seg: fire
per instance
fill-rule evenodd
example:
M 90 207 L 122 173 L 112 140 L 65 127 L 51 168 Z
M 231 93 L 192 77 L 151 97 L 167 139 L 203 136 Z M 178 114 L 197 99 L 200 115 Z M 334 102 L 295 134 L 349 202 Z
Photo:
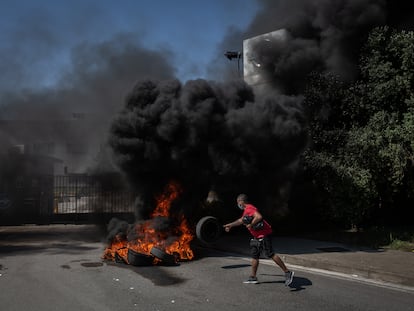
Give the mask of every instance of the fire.
M 113 240 L 110 246 L 111 247 L 107 247 L 104 253 L 103 258 L 106 259 L 115 259 L 117 254 L 123 258 L 127 258 L 127 240 L 118 235 L 113 239 Z
M 128 262 L 128 250 L 130 249 L 139 253 L 150 255 L 152 247 L 156 247 L 162 250 L 167 254 L 174 255 L 177 260 L 190 260 L 195 257 L 192 250 L 190 244 L 194 237 L 194 235 L 187 222 L 184 215 L 174 216 L 170 214 L 170 210 L 172 202 L 177 199 L 182 192 L 180 185 L 176 182 L 172 181 L 166 187 L 163 193 L 156 197 L 156 207 L 151 215 L 150 219 L 144 222 L 135 224 L 132 231 L 127 235 L 135 238 L 127 240 L 127 238 L 117 235 L 105 251 L 103 257 L 104 259 L 115 260 L 117 255 L 123 259 L 123 261 Z M 169 225 L 161 229 L 157 228 L 157 222 L 165 222 Z

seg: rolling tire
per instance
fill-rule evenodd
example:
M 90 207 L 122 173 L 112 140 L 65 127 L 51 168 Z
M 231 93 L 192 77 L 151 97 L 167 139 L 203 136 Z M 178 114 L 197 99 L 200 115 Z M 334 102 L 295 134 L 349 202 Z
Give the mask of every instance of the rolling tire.
M 217 218 L 212 216 L 208 216 L 201 218 L 198 222 L 196 226 L 196 233 L 197 237 L 202 243 L 206 244 L 210 244 L 215 242 L 221 236 L 222 232 L 222 226 L 219 222 Z

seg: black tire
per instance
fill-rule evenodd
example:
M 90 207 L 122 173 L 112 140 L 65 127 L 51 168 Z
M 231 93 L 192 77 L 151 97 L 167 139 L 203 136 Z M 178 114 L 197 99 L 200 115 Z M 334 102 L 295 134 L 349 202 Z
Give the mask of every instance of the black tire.
M 197 237 L 201 242 L 205 244 L 209 244 L 213 243 L 218 240 L 222 233 L 222 226 L 219 222 L 217 218 L 212 216 L 208 216 L 201 218 L 198 222 L 196 226 L 196 233 Z
M 130 265 L 137 266 L 148 266 L 153 265 L 154 261 L 154 257 L 149 255 L 137 252 L 130 249 L 128 249 L 128 262 Z
M 159 248 L 153 246 L 150 252 L 153 256 L 161 260 L 162 260 L 163 263 L 170 264 L 176 264 L 176 257 L 167 253 Z
M 122 263 L 126 264 L 127 263 L 124 259 L 124 258 L 121 257 L 118 253 L 119 252 L 115 252 L 115 262 L 118 263 Z

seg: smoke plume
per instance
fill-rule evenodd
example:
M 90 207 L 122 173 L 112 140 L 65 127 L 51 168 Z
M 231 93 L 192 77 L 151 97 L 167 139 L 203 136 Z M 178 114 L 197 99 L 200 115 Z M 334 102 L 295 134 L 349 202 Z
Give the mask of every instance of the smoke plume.
M 309 73 L 316 71 L 333 73 L 345 81 L 352 81 L 357 78 L 359 50 L 373 27 L 386 24 L 402 28 L 412 26 L 406 10 L 401 10 L 398 6 L 411 7 L 408 1 L 396 2 L 381 0 L 325 0 L 317 1 L 295 0 L 260 0 L 261 9 L 246 30 L 230 29 L 220 46 L 222 53 L 239 42 L 240 52 L 242 40 L 280 29 L 286 33 L 284 40 L 271 42 L 259 41 L 251 48 L 261 66 L 258 71 L 267 85 L 263 92 L 245 85 L 232 70 L 219 69 L 212 63 L 211 72 L 217 83 L 201 80 L 189 81 L 183 85 L 177 81 L 144 81 L 136 85 L 132 91 L 122 113 L 113 123 L 110 140 L 120 166 L 141 193 L 137 207 L 145 214 L 145 206 L 149 206 L 147 194 L 159 191 L 169 179 L 177 179 L 184 184 L 184 189 L 194 197 L 202 197 L 212 188 L 224 193 L 248 192 L 264 208 L 282 207 L 289 196 L 290 183 L 295 171 L 298 157 L 307 143 L 305 131 L 306 122 L 302 112 L 302 95 Z
M 220 192 L 248 190 L 265 193 L 277 191 L 277 186 L 285 176 L 287 167 L 293 162 L 306 141 L 303 116 L 299 99 L 282 95 L 259 98 L 254 96 L 253 90 L 241 80 L 224 83 L 210 82 L 201 79 L 186 82 L 183 86 L 178 80 L 158 81 L 146 80 L 137 84 L 128 97 L 124 109 L 112 125 L 110 142 L 115 152 L 117 162 L 140 194 L 142 201 L 138 205 L 144 218 L 153 206 L 150 202 L 152 195 L 159 193 L 169 180 L 175 180 L 182 184 L 191 208 L 197 208 L 195 200 L 200 200 L 206 196 L 210 188 L 217 188 Z
M 261 74 L 284 94 L 301 94 L 306 83 L 307 75 L 312 71 L 329 72 L 337 75 L 345 81 L 352 81 L 357 77 L 359 52 L 367 37 L 369 31 L 374 27 L 386 24 L 398 29 L 413 30 L 413 2 L 408 0 L 394 1 L 388 0 L 322 0 L 318 1 L 298 0 L 258 0 L 261 8 L 247 29 L 241 30 L 232 29 L 224 38 L 219 48 L 223 51 L 236 47 L 241 51 L 243 40 L 277 30 L 282 29 L 286 31 L 288 35 L 285 41 L 273 42 L 258 41 L 252 50 L 261 66 Z M 221 76 L 235 76 L 227 63 L 227 72 L 221 72 L 212 75 L 217 79 Z M 239 45 L 235 45 L 235 41 L 239 41 Z
M 368 33 L 373 27 L 386 24 L 401 29 L 413 29 L 412 1 L 370 0 L 257 0 L 262 7 L 246 29 L 229 29 L 218 48 L 217 56 L 224 60 L 223 52 L 236 47 L 241 52 L 243 40 L 280 29 L 286 32 L 285 40 L 272 42 L 258 42 L 251 48 L 261 65 L 259 73 L 267 82 L 266 92 L 262 93 L 243 82 L 239 71 L 236 75 L 232 64 L 214 61 L 209 68 L 212 81 L 200 80 L 181 82 L 174 78 L 176 70 L 169 61 L 172 52 L 168 50 L 149 50 L 136 41 L 136 35 L 120 35 L 99 43 L 82 43 L 71 51 L 70 69 L 47 86 L 34 88 L 30 86 L 43 78 L 27 72 L 28 63 L 35 63 L 47 73 L 49 61 L 62 39 L 58 32 L 53 32 L 44 19 L 36 18 L 32 27 L 25 27 L 16 32 L 23 47 L 11 45 L 1 51 L 0 106 L 1 127 L 0 132 L 0 144 L 3 152 L 23 136 L 43 137 L 65 141 L 72 139 L 86 146 L 96 144 L 109 139 L 116 162 L 139 194 L 137 198 L 138 213 L 144 218 L 154 206 L 149 200 L 173 178 L 183 184 L 188 209 L 195 208 L 210 190 L 214 190 L 222 197 L 228 194 L 232 199 L 240 192 L 247 192 L 257 202 L 272 208 L 289 197 L 289 184 L 295 171 L 298 157 L 306 144 L 306 121 L 303 116 L 302 95 L 309 73 L 315 71 L 335 73 L 345 81 L 353 81 L 357 76 L 358 55 Z M 28 126 L 28 120 L 46 121 L 70 119 L 73 113 L 88 115 L 87 123 L 73 132 L 73 127 L 43 125 L 39 127 Z M 4 120 L 23 120 L 25 125 L 2 131 L 8 126 Z M 85 169 L 89 163 L 78 163 L 79 169 Z M 22 83 L 28 77 L 32 84 Z
M 5 152 L 10 147 L 23 139 L 30 142 L 43 141 L 60 142 L 64 145 L 71 144 L 82 146 L 89 152 L 96 152 L 107 139 L 107 135 L 110 123 L 113 117 L 120 108 L 126 94 L 136 82 L 144 77 L 163 79 L 168 79 L 174 77 L 174 68 L 167 60 L 171 53 L 166 50 L 150 50 L 134 42 L 134 38 L 129 35 L 119 35 L 103 43 L 83 43 L 74 48 L 71 55 L 71 65 L 51 87 L 33 88 L 25 88 L 11 87 L 4 91 L 0 97 L 0 114 L 1 120 L 0 135 L 1 151 Z M 73 164 L 73 171 L 82 172 L 95 164 L 96 154 L 92 154 L 90 163 L 81 162 Z M 26 64 L 22 59 L 21 64 Z

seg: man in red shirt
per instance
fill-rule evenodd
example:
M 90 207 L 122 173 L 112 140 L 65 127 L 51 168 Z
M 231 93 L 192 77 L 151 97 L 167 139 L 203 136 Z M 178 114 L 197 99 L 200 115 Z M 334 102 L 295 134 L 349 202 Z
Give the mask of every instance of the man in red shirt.
M 285 285 L 288 286 L 292 283 L 294 273 L 293 271 L 289 271 L 280 257 L 273 252 L 271 235 L 272 233 L 272 229 L 270 225 L 262 216 L 258 210 L 254 205 L 248 203 L 247 195 L 241 193 L 237 198 L 237 205 L 243 212 L 241 217 L 233 222 L 226 224 L 223 226 L 226 232 L 229 232 L 232 227 L 239 226 L 244 224 L 253 237 L 250 242 L 250 246 L 252 258 L 252 273 L 248 280 L 243 283 L 257 284 L 258 282 L 256 274 L 258 268 L 260 255 L 263 251 L 266 256 L 274 261 L 285 273 Z

